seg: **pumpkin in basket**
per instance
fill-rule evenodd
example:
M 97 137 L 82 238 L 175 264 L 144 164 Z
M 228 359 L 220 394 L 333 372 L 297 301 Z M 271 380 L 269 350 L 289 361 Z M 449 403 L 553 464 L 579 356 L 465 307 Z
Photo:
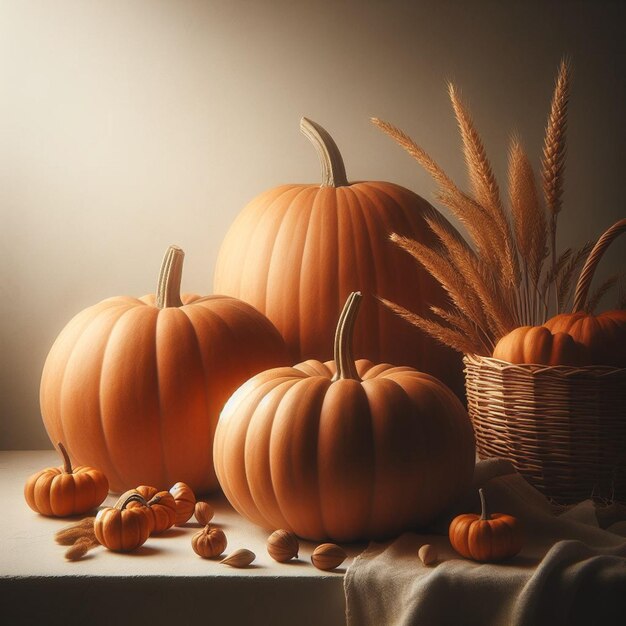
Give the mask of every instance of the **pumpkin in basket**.
M 221 410 L 228 397 L 240 384 L 259 371 L 288 362 L 284 342 L 270 321 L 248 304 L 230 297 L 179 294 L 184 252 L 173 245 L 168 249 L 162 265 L 157 294 L 140 298 L 122 297 L 110 298 L 82 311 L 69 322 L 54 343 L 44 365 L 40 393 L 41 412 L 48 434 L 53 441 L 62 441 L 78 463 L 100 468 L 108 478 L 112 492 L 121 492 L 141 483 L 165 489 L 180 479 L 198 493 L 217 488 L 212 459 L 213 433 Z
M 428 202 L 407 189 L 389 182 L 348 182 L 341 154 L 331 136 L 315 122 L 302 118 L 301 129 L 318 150 L 322 168 L 322 184 L 289 184 L 268 190 L 251 201 L 233 223 L 220 248 L 214 276 L 214 292 L 239 298 L 253 305 L 270 319 L 282 334 L 291 352 L 292 362 L 327 358 L 326 347 L 331 346 L 337 318 L 349 293 L 354 290 L 393 301 L 417 313 L 428 313 L 430 305 L 444 307 L 448 304 L 445 292 L 424 268 L 418 266 L 388 238 L 392 232 L 410 237 L 423 244 L 434 245 L 436 240 L 424 219 L 438 214 Z M 360 355 L 373 361 L 409 365 L 439 378 L 459 394 L 464 395 L 460 355 L 413 328 L 370 296 L 363 303 L 361 315 L 363 326 L 355 332 L 355 348 Z
M 585 347 L 587 355 L 585 365 L 601 365 L 617 367 L 626 367 L 626 310 L 610 310 L 596 315 L 583 311 L 560 314 L 548 320 L 544 326 L 554 333 L 565 333 L 580 345 Z
M 523 326 L 515 329 L 500 339 L 494 348 L 493 357 L 508 362 L 518 364 L 565 365 L 575 366 L 585 364 L 587 351 L 583 345 L 564 332 L 552 332 L 544 326 Z
M 266 529 L 284 529 L 310 540 L 352 541 L 388 537 L 429 523 L 464 492 L 474 471 L 474 437 L 467 413 L 453 392 L 435 378 L 410 368 L 353 359 L 351 337 L 361 294 L 353 293 L 348 299 L 337 328 L 334 360 L 324 363 L 310 359 L 291 368 L 277 368 L 258 374 L 237 390 L 223 409 L 215 435 L 214 454 L 216 471 L 225 495 L 239 513 Z

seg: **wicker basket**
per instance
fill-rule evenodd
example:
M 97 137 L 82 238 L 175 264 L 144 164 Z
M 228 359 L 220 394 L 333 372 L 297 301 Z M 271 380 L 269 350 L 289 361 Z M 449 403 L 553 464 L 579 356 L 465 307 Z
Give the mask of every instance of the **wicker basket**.
M 514 364 L 483 356 L 466 355 L 464 359 L 468 408 L 475 431 L 478 455 L 482 458 L 501 457 L 510 459 L 521 474 L 554 502 L 568 504 L 591 498 L 600 501 L 614 501 L 626 503 L 626 368 L 594 366 L 579 367 Z M 626 220 L 621 220 L 605 233 L 593 248 L 581 273 L 574 300 L 574 310 L 582 310 L 596 265 L 611 241 L 626 229 Z

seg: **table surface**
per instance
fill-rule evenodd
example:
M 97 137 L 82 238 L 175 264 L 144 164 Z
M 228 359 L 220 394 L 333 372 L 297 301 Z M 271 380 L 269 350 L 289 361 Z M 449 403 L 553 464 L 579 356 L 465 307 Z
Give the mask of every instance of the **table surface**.
M 98 546 L 79 561 L 71 562 L 64 559 L 66 547 L 56 544 L 53 536 L 56 531 L 80 518 L 48 518 L 33 512 L 24 501 L 23 486 L 28 476 L 46 467 L 61 465 L 55 450 L 0 452 L 0 489 L 4 502 L 0 523 L 2 546 L 0 553 L 0 599 L 3 606 L 16 606 L 13 623 L 34 623 L 34 619 L 44 619 L 45 624 L 57 623 L 111 623 L 111 611 L 99 611 L 113 596 L 120 605 L 115 622 L 122 623 L 150 619 L 155 623 L 170 623 L 168 614 L 175 611 L 178 625 L 195 619 L 220 618 L 230 624 L 345 624 L 345 602 L 342 576 L 351 561 L 365 546 L 344 546 L 350 557 L 342 567 L 331 573 L 319 571 L 311 564 L 310 557 L 316 544 L 301 541 L 299 558 L 287 564 L 275 563 L 267 553 L 265 545 L 269 532 L 250 523 L 239 515 L 221 494 L 205 498 L 216 511 L 212 523 L 223 529 L 228 539 L 226 554 L 238 548 L 248 548 L 256 554 L 255 562 L 246 569 L 236 569 L 196 555 L 191 548 L 191 536 L 201 527 L 193 518 L 186 524 L 149 539 L 143 546 L 130 554 L 115 553 Z M 112 505 L 117 497 L 109 496 L 103 505 Z M 69 604 L 63 599 L 74 598 Z

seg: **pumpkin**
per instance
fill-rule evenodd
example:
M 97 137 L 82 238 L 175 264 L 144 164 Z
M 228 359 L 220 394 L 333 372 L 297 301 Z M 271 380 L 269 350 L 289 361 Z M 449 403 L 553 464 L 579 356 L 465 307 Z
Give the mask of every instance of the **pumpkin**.
M 173 245 L 168 250 L 163 261 L 156 294 L 141 298 L 121 297 L 109 298 L 81 312 L 68 323 L 54 343 L 46 360 L 41 380 L 40 401 L 44 423 L 51 440 L 64 440 L 80 463 L 99 467 L 108 477 L 113 491 L 120 492 L 139 484 L 149 484 L 165 490 L 180 478 L 198 493 L 217 488 L 212 459 L 213 434 L 220 411 L 230 394 L 250 376 L 267 368 L 288 362 L 283 340 L 270 322 L 250 305 L 230 297 L 216 296 L 179 295 L 184 252 Z
M 256 375 L 237 390 L 223 409 L 215 435 L 214 454 L 217 475 L 226 497 L 240 514 L 268 530 L 284 529 L 310 540 L 352 541 L 388 537 L 429 523 L 462 493 L 471 480 L 474 464 L 474 437 L 467 413 L 453 392 L 435 378 L 410 368 L 353 359 L 351 338 L 361 294 L 353 293 L 348 299 L 336 330 L 334 360 L 324 363 L 310 359 L 291 368 L 275 368 Z
M 48 468 L 34 474 L 28 478 L 24 488 L 24 495 L 27 503 L 31 509 L 43 515 L 61 517 L 76 515 L 88 512 L 101 504 L 107 496 L 109 488 L 109 484 L 105 474 L 98 470 L 88 466 L 72 467 L 70 459 L 66 449 L 61 442 L 57 446 L 64 460 L 63 467 Z
M 523 537 L 521 525 L 518 519 L 510 515 L 499 513 L 489 514 L 484 491 L 480 488 L 481 510 L 481 515 L 471 513 L 459 515 L 453 519 L 449 527 L 449 538 L 453 548 L 464 557 L 483 562 L 499 561 L 516 555 L 521 549 L 523 545 Z
M 252 200 L 235 220 L 224 239 L 217 258 L 214 277 L 214 291 L 249 302 L 270 319 L 282 334 L 291 352 L 292 363 L 309 359 L 328 359 L 327 349 L 332 343 L 336 321 L 349 292 L 359 289 L 365 294 L 385 298 L 418 314 L 429 315 L 431 305 L 447 308 L 448 300 L 440 285 L 408 255 L 388 239 L 392 231 L 427 245 L 436 245 L 435 237 L 424 219 L 438 214 L 428 202 L 407 189 L 389 182 L 348 182 L 342 157 L 332 137 L 317 124 L 303 117 L 300 128 L 318 150 L 322 168 L 322 184 L 289 184 L 270 189 Z M 373 361 L 409 365 L 436 376 L 463 396 L 463 383 L 460 355 L 419 331 L 370 296 L 364 303 L 362 312 L 363 326 L 354 335 L 355 348 L 362 357 Z
M 145 500 L 150 511 L 154 519 L 152 534 L 158 534 L 168 529 L 175 524 L 177 512 L 176 503 L 172 494 L 168 491 L 160 491 L 154 487 L 144 485 L 136 487 L 135 491 L 141 495 Z M 131 501 L 128 506 L 130 508 L 134 506 L 143 506 L 139 501 Z
M 500 339 L 494 348 L 493 357 L 512 363 L 519 364 L 564 365 L 575 366 L 585 364 L 587 352 L 585 346 L 575 340 L 565 332 L 552 332 L 544 326 L 523 326 L 515 329 Z
M 110 550 L 124 552 L 131 551 L 144 544 L 154 529 L 154 517 L 145 498 L 135 491 L 131 490 L 122 495 L 113 507 L 107 507 L 99 511 L 94 521 L 94 530 L 97 540 L 104 546 Z M 130 502 L 139 502 L 138 507 L 129 507 Z
M 585 348 L 587 356 L 584 365 L 601 365 L 617 367 L 626 367 L 626 310 L 610 310 L 596 315 L 583 311 L 559 314 L 545 322 L 544 326 L 554 333 L 566 333 L 576 342 Z
M 177 512 L 175 524 L 178 526 L 185 524 L 191 517 L 194 513 L 196 502 L 196 498 L 194 492 L 189 486 L 182 482 L 177 482 L 170 490 L 170 492 L 174 498 Z
M 626 367 L 626 310 L 613 310 L 594 315 L 587 310 L 587 297 L 596 268 L 603 255 L 615 239 L 626 231 L 626 218 L 623 218 L 607 229 L 598 239 L 588 256 L 582 269 L 576 287 L 572 312 L 560 314 L 547 321 L 544 325 L 554 333 L 564 331 L 588 350 L 587 364 L 620 367 Z
M 219 556 L 223 553 L 227 546 L 227 539 L 225 534 L 221 529 L 207 525 L 205 527 L 194 534 L 191 540 L 193 550 L 200 556 L 204 558 L 211 558 Z

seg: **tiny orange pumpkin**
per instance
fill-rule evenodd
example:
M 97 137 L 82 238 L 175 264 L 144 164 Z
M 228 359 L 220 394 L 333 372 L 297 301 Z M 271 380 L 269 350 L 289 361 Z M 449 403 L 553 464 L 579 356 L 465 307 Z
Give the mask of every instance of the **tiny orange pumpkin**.
M 177 509 L 175 500 L 171 493 L 167 491 L 158 491 L 155 487 L 142 485 L 135 489 L 146 501 L 150 511 L 154 519 L 154 527 L 151 534 L 158 534 L 168 529 L 174 525 L 176 518 Z M 128 506 L 131 508 L 138 506 L 143 506 L 137 501 L 131 501 Z
M 175 524 L 179 526 L 186 523 L 194 513 L 196 502 L 196 498 L 192 489 L 185 482 L 177 482 L 170 490 L 170 491 L 176 503 L 176 519 Z
M 449 527 L 449 539 L 454 549 L 464 557 L 483 562 L 499 561 L 516 555 L 521 549 L 523 545 L 523 537 L 521 525 L 518 519 L 510 515 L 499 513 L 489 514 L 483 489 L 478 489 L 481 501 L 481 515 L 471 513 L 459 515 L 453 519 Z
M 82 514 L 95 508 L 103 502 L 108 494 L 109 484 L 105 475 L 100 471 L 91 467 L 83 466 L 72 467 L 69 454 L 61 442 L 57 446 L 64 460 L 64 465 L 60 468 L 48 468 L 34 474 L 28 478 L 24 488 L 24 496 L 30 508 L 42 515 L 60 517 Z
M 123 552 L 132 551 L 145 543 L 154 528 L 154 517 L 145 498 L 134 490 L 130 490 L 121 495 L 114 507 L 107 507 L 99 511 L 94 522 L 94 532 L 97 539 L 101 544 L 110 550 Z M 139 506 L 133 507 L 127 506 L 132 502 L 138 502 Z

